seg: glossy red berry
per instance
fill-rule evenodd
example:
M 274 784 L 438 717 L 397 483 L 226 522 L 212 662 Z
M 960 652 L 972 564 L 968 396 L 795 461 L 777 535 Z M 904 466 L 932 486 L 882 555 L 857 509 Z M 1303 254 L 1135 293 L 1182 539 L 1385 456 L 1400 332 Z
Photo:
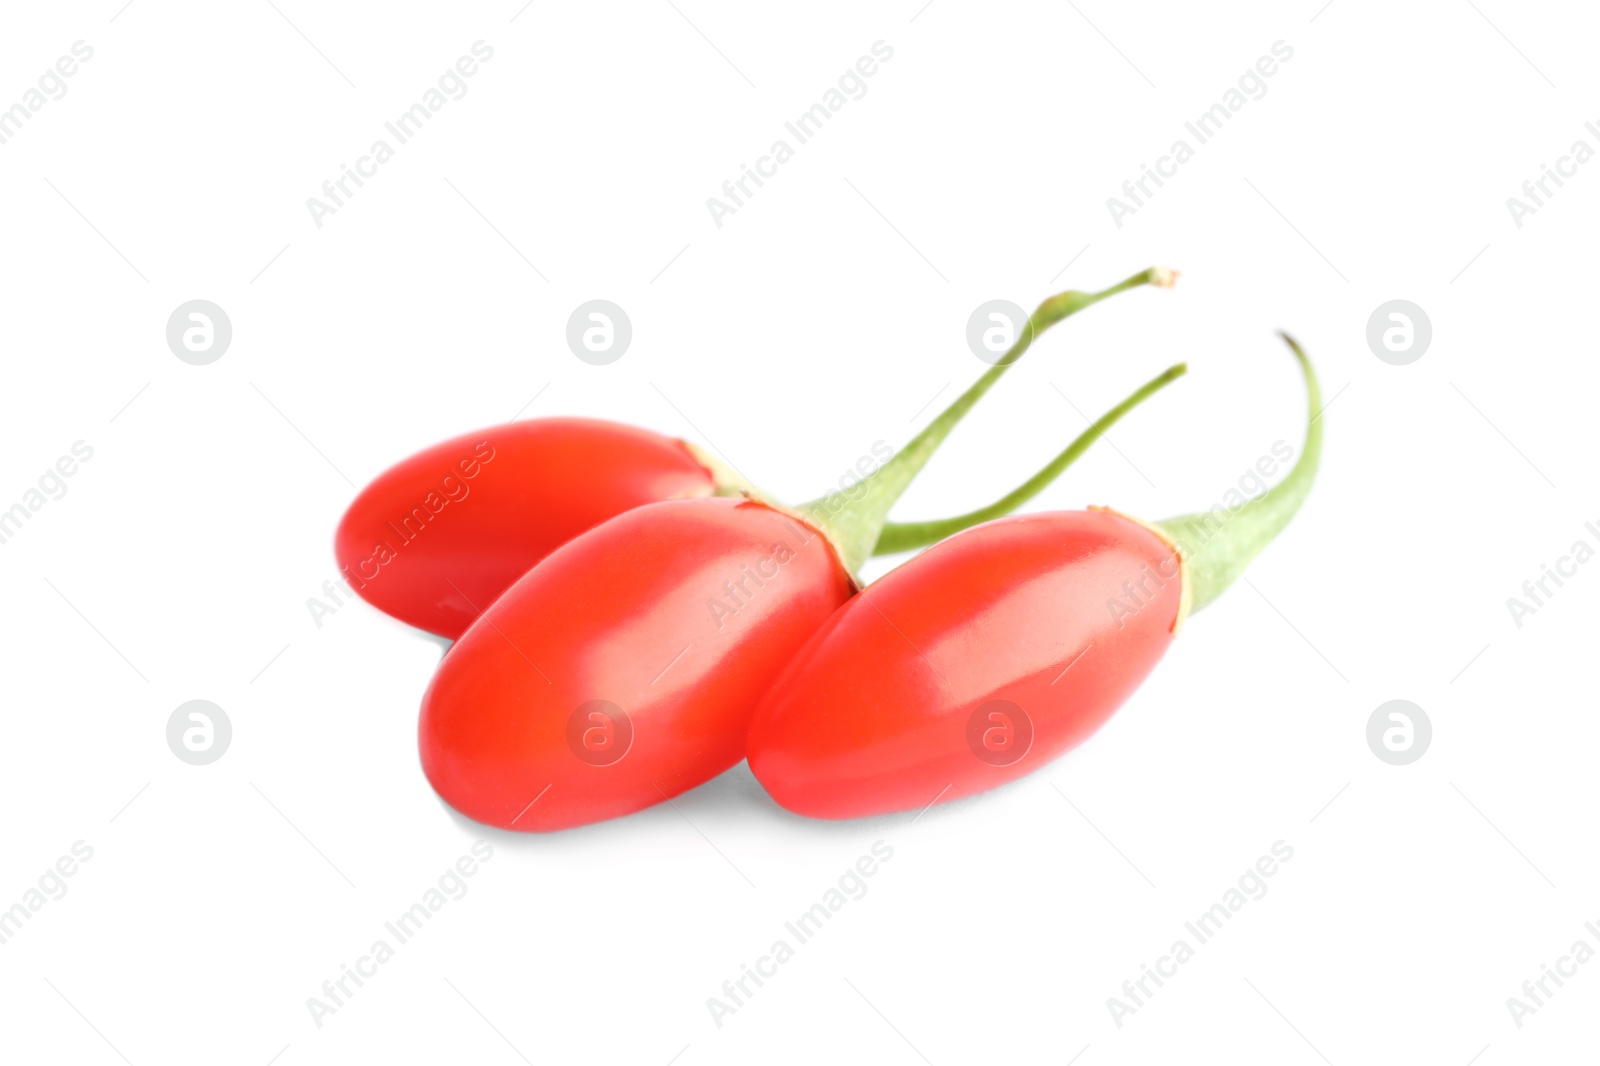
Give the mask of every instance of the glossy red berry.
M 1181 586 L 1174 553 L 1154 532 L 1129 519 L 1104 510 L 1017 516 L 958 533 L 878 581 L 838 612 L 776 679 L 753 719 L 747 747 L 751 769 L 777 802 L 789 810 L 816 817 L 845 818 L 921 808 L 993 788 L 1046 764 L 1091 735 L 1135 690 L 1167 651 L 1179 615 Z
M 674 498 L 711 496 L 718 487 L 715 475 L 684 442 L 633 426 L 583 418 L 549 418 L 510 423 L 454 438 L 421 451 L 380 474 L 353 501 L 338 526 L 334 549 L 343 577 L 361 597 L 397 619 L 453 639 L 532 566 L 570 539 L 631 508 Z
M 557 830 L 626 814 L 678 795 L 740 762 L 751 711 L 774 674 L 854 590 L 850 577 L 825 537 L 812 527 L 760 502 L 720 498 L 663 502 L 631 510 L 560 547 L 507 591 L 447 652 L 423 701 L 419 737 L 423 769 L 437 793 L 459 811 L 488 825 L 528 831 Z

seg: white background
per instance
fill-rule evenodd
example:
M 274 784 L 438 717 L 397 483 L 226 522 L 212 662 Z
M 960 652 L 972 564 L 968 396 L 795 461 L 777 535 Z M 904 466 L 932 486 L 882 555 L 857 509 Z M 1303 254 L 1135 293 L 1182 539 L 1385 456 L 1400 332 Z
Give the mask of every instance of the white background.
M 1600 518 L 1593 482 L 1594 242 L 1600 164 L 1587 165 L 1519 229 L 1505 203 L 1598 120 L 1594 13 L 1579 5 L 1467 2 L 927 4 L 562 3 L 358 4 L 106 2 L 8 7 L 0 40 L 0 107 L 15 103 L 79 39 L 94 56 L 0 151 L 5 339 L 0 510 L 81 439 L 95 454 L 0 552 L 6 680 L 0 906 L 10 906 L 79 839 L 94 855 L 0 952 L 0 1058 L 33 1062 L 923 1062 L 1544 1063 L 1593 1055 L 1600 964 L 1588 964 L 1518 1029 L 1505 1003 L 1600 920 L 1592 659 L 1600 565 L 1581 571 L 1518 629 L 1505 603 Z M 441 647 L 360 603 L 314 624 L 305 604 L 335 572 L 331 531 L 357 487 L 412 450 L 517 415 L 589 414 L 639 423 L 707 444 L 781 499 L 815 496 L 881 439 L 897 446 L 982 369 L 962 336 L 973 307 L 1112 283 L 1154 262 L 1185 272 L 1177 289 L 1124 295 L 1052 331 L 948 443 L 895 513 L 920 518 L 977 505 L 1022 478 L 1114 400 L 1179 358 L 1192 374 L 1129 419 L 1032 507 L 1108 504 L 1152 519 L 1211 505 L 1279 438 L 1297 446 L 1305 419 L 1300 382 L 1272 330 L 1292 329 L 1317 361 L 1329 399 L 1325 466 L 1307 508 L 1226 597 L 1192 621 L 1154 676 L 1094 740 L 1020 784 L 920 815 L 824 824 L 787 815 L 741 767 L 666 807 L 554 837 L 484 831 L 438 802 L 416 765 L 415 710 Z M 305 1006 L 480 837 L 495 849 L 469 888 L 319 1029 Z M 1119 1029 L 1106 1003 L 1280 839 L 1295 852 L 1254 902 Z M 705 1006 L 879 839 L 895 850 L 869 887 L 719 1029 Z M 481 38 L 495 54 L 427 127 L 319 229 L 304 205 Z M 881 39 L 895 52 L 855 99 L 719 229 L 704 204 Z M 1105 203 L 1281 39 L 1294 57 L 1145 207 L 1115 226 Z M 625 307 L 635 341 L 615 365 L 586 366 L 564 344 L 567 315 L 593 297 Z M 220 762 L 193 768 L 167 750 L 167 716 L 196 697 L 224 707 L 235 737 Z M 235 339 L 211 366 L 180 363 L 163 337 L 172 309 L 200 297 L 228 311 Z M 1435 739 L 1414 765 L 1386 766 L 1366 746 L 1367 717 L 1396 697 L 1425 708 Z M 1392 367 L 1366 347 L 1368 315 L 1396 297 L 1425 308 L 1435 337 L 1419 362 Z

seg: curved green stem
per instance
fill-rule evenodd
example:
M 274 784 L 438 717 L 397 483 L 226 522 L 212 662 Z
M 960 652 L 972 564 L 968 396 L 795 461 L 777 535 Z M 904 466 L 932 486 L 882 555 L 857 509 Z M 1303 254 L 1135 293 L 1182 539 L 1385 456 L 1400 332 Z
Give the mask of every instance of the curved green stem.
M 1231 511 L 1219 503 L 1206 512 L 1177 517 L 1153 524 L 1177 547 L 1191 595 L 1190 613 L 1210 603 L 1243 572 L 1250 561 L 1287 525 L 1310 492 L 1319 464 L 1322 446 L 1321 390 L 1311 362 L 1297 343 L 1285 333 L 1279 333 L 1298 359 L 1307 389 L 1309 419 L 1301 454 L 1283 481 L 1264 494 Z
M 1156 266 L 1100 292 L 1088 293 L 1072 290 L 1047 298 L 1029 318 L 1012 348 L 994 365 L 887 463 L 853 489 L 854 494 L 847 502 L 839 492 L 800 506 L 797 510 L 831 539 L 848 571 L 853 575 L 873 552 L 888 511 L 955 426 L 1010 366 L 1021 357 L 1038 334 L 1065 318 L 1108 297 L 1144 285 L 1171 286 L 1175 273 Z
M 1099 418 L 1050 462 L 1016 489 L 985 507 L 955 517 L 912 523 L 887 523 L 881 531 L 874 554 L 881 555 L 916 549 L 932 544 L 966 528 L 1009 514 L 1043 490 L 1127 413 L 1187 372 L 1187 365 L 1180 362 L 1145 384 Z

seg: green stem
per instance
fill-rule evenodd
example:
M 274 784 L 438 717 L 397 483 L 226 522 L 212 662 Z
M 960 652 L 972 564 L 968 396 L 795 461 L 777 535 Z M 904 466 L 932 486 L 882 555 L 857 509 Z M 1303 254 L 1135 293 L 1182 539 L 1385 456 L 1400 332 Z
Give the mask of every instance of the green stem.
M 1243 572 L 1250 561 L 1288 524 L 1310 491 L 1318 469 L 1322 447 L 1321 391 L 1314 369 L 1301 347 L 1285 333 L 1281 335 L 1299 362 L 1307 389 L 1309 419 L 1301 454 L 1281 483 L 1231 513 L 1221 503 L 1204 512 L 1170 519 L 1153 524 L 1175 544 L 1182 561 L 1191 596 L 1190 612 L 1197 611 L 1212 601 Z
M 1134 408 L 1187 372 L 1187 364 L 1179 363 L 1148 382 L 1104 414 L 1049 463 L 1016 489 L 986 506 L 955 517 L 912 523 L 887 523 L 882 529 L 874 554 L 881 555 L 916 549 L 929 545 L 972 526 L 1009 514 L 1043 490 L 1102 436 L 1106 431 Z
M 834 544 L 846 569 L 852 574 L 871 556 L 890 508 L 960 420 L 1027 349 L 1037 335 L 1063 319 L 1110 296 L 1148 284 L 1169 288 L 1175 277 L 1174 272 L 1156 266 L 1100 292 L 1088 293 L 1072 290 L 1049 297 L 1031 315 L 1011 349 L 1003 357 L 914 438 L 896 456 L 857 486 L 861 492 L 845 503 L 837 492 L 798 507 L 799 513 L 822 530 Z

